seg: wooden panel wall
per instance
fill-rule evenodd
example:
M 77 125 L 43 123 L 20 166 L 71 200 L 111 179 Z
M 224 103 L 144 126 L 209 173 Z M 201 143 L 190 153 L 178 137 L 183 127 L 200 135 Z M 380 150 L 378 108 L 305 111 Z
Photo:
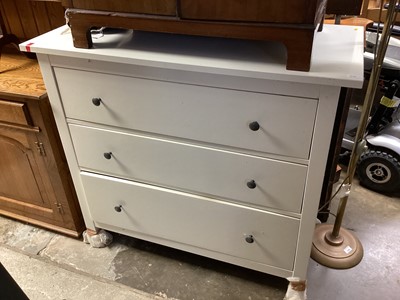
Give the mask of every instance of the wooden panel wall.
M 8 33 L 15 34 L 19 39 L 23 41 L 37 36 L 65 24 L 64 11 L 60 1 L 43 1 L 21 0 L 0 0 L 0 7 L 2 14 L 5 27 Z

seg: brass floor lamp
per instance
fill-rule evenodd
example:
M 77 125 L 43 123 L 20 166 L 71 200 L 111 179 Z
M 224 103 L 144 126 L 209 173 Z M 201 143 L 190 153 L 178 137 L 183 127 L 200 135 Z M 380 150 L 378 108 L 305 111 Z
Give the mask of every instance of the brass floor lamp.
M 340 200 L 334 225 L 326 224 L 317 225 L 314 234 L 311 256 L 315 261 L 330 268 L 341 269 L 347 269 L 355 266 L 362 260 L 363 254 L 363 248 L 361 243 L 357 237 L 351 232 L 341 227 L 342 221 L 349 196 L 358 160 L 362 152 L 366 149 L 365 132 L 376 92 L 383 61 L 389 41 L 392 29 L 396 16 L 396 0 L 390 0 L 389 3 L 386 19 L 376 54 L 364 101 L 361 117 L 359 122 L 356 136 L 347 172 L 346 177 L 341 185 L 341 189 L 339 192 Z

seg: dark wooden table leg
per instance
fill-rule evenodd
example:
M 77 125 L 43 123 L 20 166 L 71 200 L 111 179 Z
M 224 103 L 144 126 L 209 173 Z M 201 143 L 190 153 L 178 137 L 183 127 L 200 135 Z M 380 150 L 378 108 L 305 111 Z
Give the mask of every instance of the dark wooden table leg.
M 286 69 L 289 70 L 304 71 L 308 72 L 310 70 L 311 62 L 312 48 L 314 36 L 314 31 L 306 29 L 304 30 L 294 30 L 291 32 L 288 31 L 287 35 L 282 40 L 286 47 L 287 51 L 287 62 Z
M 72 34 L 74 47 L 79 48 L 89 49 L 93 47 L 93 43 L 90 30 L 91 30 L 91 26 L 82 22 L 77 21 L 79 22 L 74 22 L 72 25 L 70 21 L 71 32 Z

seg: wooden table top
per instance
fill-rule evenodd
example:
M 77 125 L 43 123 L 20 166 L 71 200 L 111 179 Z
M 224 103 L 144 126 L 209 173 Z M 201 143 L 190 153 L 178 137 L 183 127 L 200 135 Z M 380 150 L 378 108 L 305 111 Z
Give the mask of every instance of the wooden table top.
M 0 97 L 3 95 L 9 95 L 40 99 L 46 96 L 46 89 L 42 77 L 38 63 L 35 59 L 30 59 L 13 49 L 6 47 L 4 47 L 0 57 Z

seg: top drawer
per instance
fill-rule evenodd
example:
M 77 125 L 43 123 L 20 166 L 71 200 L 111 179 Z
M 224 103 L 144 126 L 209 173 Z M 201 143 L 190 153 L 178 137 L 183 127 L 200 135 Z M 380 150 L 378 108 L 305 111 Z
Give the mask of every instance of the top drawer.
M 6 122 L 21 125 L 31 125 L 31 120 L 28 109 L 26 104 L 21 102 L 16 102 L 0 100 L 0 122 Z
M 160 134 L 256 151 L 306 159 L 308 158 L 318 100 L 216 88 L 112 75 L 59 68 L 54 68 L 66 116 L 70 118 Z M 93 99 L 102 99 L 98 106 L 94 105 Z M 260 127 L 249 125 L 254 122 Z

